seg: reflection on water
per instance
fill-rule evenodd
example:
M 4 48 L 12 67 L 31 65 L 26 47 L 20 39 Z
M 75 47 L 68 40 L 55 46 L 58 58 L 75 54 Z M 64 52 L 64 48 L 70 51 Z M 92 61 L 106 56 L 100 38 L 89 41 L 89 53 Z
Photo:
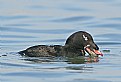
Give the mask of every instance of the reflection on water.
M 120 63 L 121 63 L 120 59 L 121 55 L 121 17 L 120 13 L 121 5 L 121 0 L 69 0 L 71 1 L 65 0 L 45 0 L 47 1 L 39 0 L 16 0 L 12 0 L 4 1 L 6 0 L 1 0 L 0 11 L 0 68 L 0 81 L 5 82 L 21 82 L 21 80 L 24 82 L 81 82 L 121 82 L 121 67 Z M 84 62 L 83 59 L 76 58 L 67 60 L 63 58 L 37 58 L 21 57 L 17 52 L 27 48 L 34 45 L 46 44 L 48 45 L 59 44 L 63 45 L 68 36 L 74 32 L 80 30 L 87 31 L 93 35 L 95 41 L 99 46 L 105 57 L 99 59 L 99 62 Z

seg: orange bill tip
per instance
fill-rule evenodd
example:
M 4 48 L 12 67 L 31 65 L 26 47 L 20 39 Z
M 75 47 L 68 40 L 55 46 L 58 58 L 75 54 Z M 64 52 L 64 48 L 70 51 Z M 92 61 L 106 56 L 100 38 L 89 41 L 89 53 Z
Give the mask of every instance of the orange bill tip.
M 104 55 L 98 50 L 94 50 L 94 53 L 102 56 Z

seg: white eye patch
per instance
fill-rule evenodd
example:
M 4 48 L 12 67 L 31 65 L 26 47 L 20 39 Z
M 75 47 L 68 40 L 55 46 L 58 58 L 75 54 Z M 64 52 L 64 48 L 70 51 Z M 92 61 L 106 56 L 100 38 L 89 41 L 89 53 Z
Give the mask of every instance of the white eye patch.
M 84 34 L 83 36 L 83 37 L 85 40 L 86 42 L 88 39 Z

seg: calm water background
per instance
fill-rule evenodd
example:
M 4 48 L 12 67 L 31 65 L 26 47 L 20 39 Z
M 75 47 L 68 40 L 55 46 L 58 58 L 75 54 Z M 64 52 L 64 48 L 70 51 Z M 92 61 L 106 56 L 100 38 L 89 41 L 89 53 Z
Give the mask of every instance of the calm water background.
M 121 82 L 121 0 L 0 0 L 0 82 Z M 99 45 L 100 49 L 104 54 L 104 57 L 100 59 L 100 61 L 96 63 L 80 64 L 69 64 L 63 61 L 44 62 L 40 62 L 24 61 L 30 58 L 24 58 L 17 54 L 18 51 L 22 50 L 34 45 L 43 44 L 51 45 L 54 44 L 59 44 L 63 45 L 68 36 L 74 32 L 79 30 L 83 30 L 88 32 L 92 34 L 96 43 Z

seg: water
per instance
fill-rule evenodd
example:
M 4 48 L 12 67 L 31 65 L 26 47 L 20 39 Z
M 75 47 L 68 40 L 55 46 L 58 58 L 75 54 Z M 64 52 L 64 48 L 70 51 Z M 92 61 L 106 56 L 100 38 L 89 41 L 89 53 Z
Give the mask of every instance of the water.
M 121 0 L 0 0 L 0 81 L 3 82 L 60 82 L 121 82 L 121 25 Z M 47 62 L 46 60 L 45 62 L 37 61 L 42 58 L 24 58 L 17 54 L 18 51 L 22 50 L 34 45 L 43 44 L 51 45 L 54 44 L 59 44 L 64 45 L 65 41 L 69 35 L 76 31 L 80 31 L 78 30 L 83 30 L 88 32 L 92 34 L 96 43 L 99 45 L 100 49 L 104 54 L 104 57 L 100 59 L 100 61 L 96 63 L 78 64 L 68 64 L 67 62 L 56 59 L 55 61 Z

